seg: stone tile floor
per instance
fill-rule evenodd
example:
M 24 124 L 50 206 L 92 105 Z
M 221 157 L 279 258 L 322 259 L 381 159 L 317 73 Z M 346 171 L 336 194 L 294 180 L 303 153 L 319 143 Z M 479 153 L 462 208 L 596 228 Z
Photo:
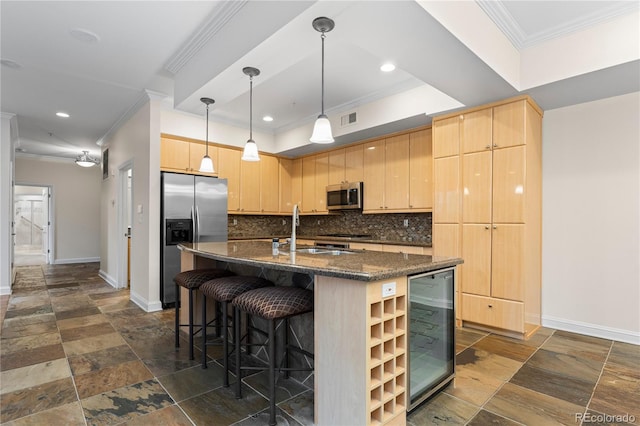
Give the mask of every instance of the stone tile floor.
M 128 290 L 114 290 L 98 276 L 98 263 L 87 264 L 28 266 L 20 267 L 12 296 L 0 296 L 0 423 L 8 425 L 264 425 L 267 417 L 266 379 L 262 373 L 245 377 L 244 399 L 236 400 L 232 389 L 222 387 L 222 368 L 216 360 L 220 355 L 218 347 L 210 347 L 208 353 L 213 358 L 205 371 L 197 361 L 189 361 L 185 342 L 177 352 L 173 340 L 173 310 L 147 314 L 130 301 Z M 457 375 L 455 382 L 407 416 L 408 425 L 453 425 L 640 424 L 640 347 L 633 345 L 544 328 L 526 342 L 468 329 L 457 329 Z M 278 425 L 313 425 L 313 391 L 292 380 L 280 380 L 278 386 Z M 352 426 L 346 418 L 343 426 Z

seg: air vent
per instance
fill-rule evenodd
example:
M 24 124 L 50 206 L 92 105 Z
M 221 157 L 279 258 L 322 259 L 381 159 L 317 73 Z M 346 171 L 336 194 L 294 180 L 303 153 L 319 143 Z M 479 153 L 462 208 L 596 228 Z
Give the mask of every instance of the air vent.
M 357 116 L 356 112 L 353 112 L 348 114 L 341 116 L 341 127 L 343 127 L 357 123 Z

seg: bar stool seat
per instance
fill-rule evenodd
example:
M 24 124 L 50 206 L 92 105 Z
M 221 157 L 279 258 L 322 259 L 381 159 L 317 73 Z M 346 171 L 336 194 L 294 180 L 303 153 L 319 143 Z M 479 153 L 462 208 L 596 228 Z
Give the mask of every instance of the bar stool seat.
M 276 425 L 276 373 L 284 370 L 287 378 L 290 370 L 312 370 L 312 368 L 288 369 L 288 356 L 290 348 L 296 350 L 312 358 L 312 354 L 300 348 L 294 347 L 288 344 L 288 319 L 294 316 L 305 314 L 313 311 L 313 291 L 301 288 L 285 286 L 276 286 L 250 290 L 235 297 L 232 302 L 236 317 L 240 317 L 239 312 L 243 311 L 250 315 L 256 316 L 267 320 L 268 327 L 267 334 L 268 339 L 266 343 L 269 361 L 269 399 L 270 403 L 269 416 L 269 425 Z M 285 320 L 285 340 L 284 344 L 285 352 L 285 368 L 276 368 L 276 321 Z M 241 367 L 240 342 L 238 332 L 240 325 L 235 326 L 236 375 L 238 379 L 236 383 L 236 397 L 241 399 L 241 369 L 257 369 L 253 367 Z
M 220 269 L 197 269 L 180 272 L 173 278 L 176 286 L 175 319 L 175 347 L 179 349 L 179 334 L 181 326 L 187 325 L 189 329 L 189 359 L 194 360 L 194 351 L 193 336 L 198 331 L 194 331 L 194 326 L 202 327 L 203 333 L 206 327 L 206 323 L 200 324 L 194 324 L 193 317 L 193 292 L 199 288 L 204 283 L 210 280 L 227 276 L 234 275 L 231 271 Z M 180 324 L 179 312 L 180 312 L 181 297 L 180 286 L 189 290 L 189 313 L 188 324 Z
M 229 351 L 228 344 L 228 303 L 238 296 L 248 291 L 275 285 L 272 282 L 264 278 L 253 276 L 236 276 L 238 275 L 218 278 L 208 281 L 202 284 L 199 289 L 203 296 L 202 307 L 202 322 L 206 324 L 206 299 L 210 298 L 221 304 L 221 313 L 223 334 L 222 335 L 224 375 L 224 386 L 229 387 L 228 373 L 229 369 L 228 364 Z M 207 336 L 204 332 L 202 344 L 202 368 L 207 368 L 207 346 L 215 343 L 207 343 Z M 237 320 L 235 315 L 233 315 L 232 322 L 232 326 L 236 325 Z

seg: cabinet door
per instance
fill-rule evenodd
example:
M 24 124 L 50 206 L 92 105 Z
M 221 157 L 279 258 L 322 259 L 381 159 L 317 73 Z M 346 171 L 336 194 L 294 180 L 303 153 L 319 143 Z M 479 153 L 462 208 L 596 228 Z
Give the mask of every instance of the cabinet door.
M 385 178 L 384 209 L 401 209 L 406 210 L 409 206 L 409 135 L 405 134 L 385 139 L 385 159 L 384 163 L 385 173 Z
M 293 160 L 289 159 L 281 158 L 279 160 L 279 212 L 284 213 L 292 212 L 293 202 L 293 195 L 292 197 L 293 187 L 292 179 L 293 173 Z
M 462 116 L 461 123 L 461 141 L 463 152 L 466 153 L 491 150 L 492 144 L 492 109 L 488 108 L 482 110 L 466 113 Z
M 354 146 L 348 147 L 345 148 L 345 180 L 348 182 L 359 182 L 363 181 L 363 144 L 359 144 Z
M 431 208 L 433 203 L 433 183 L 432 179 L 433 173 L 432 142 L 430 129 L 417 132 L 411 133 L 410 138 L 409 150 L 410 154 L 409 169 L 410 177 L 409 186 L 409 207 L 413 209 L 420 209 Z
M 461 268 L 465 277 L 464 283 L 462 289 L 463 293 L 469 293 L 487 296 L 491 296 L 491 261 L 492 253 L 491 228 L 489 224 L 464 224 L 462 227 L 462 256 L 464 263 Z
M 161 169 L 166 169 L 175 171 L 186 172 L 189 168 L 190 143 L 186 141 L 167 138 L 161 138 L 160 163 Z
M 383 172 L 384 168 L 385 155 L 384 150 L 384 140 L 377 140 L 364 144 L 364 167 L 363 171 L 364 179 L 364 210 L 380 210 L 384 209 L 384 189 L 385 181 Z
M 463 222 L 468 223 L 490 223 L 492 219 L 491 216 L 491 194 L 492 172 L 492 155 L 491 151 L 466 154 L 462 156 L 463 169 L 462 172 L 463 193 L 462 191 L 463 206 L 462 210 Z
M 327 212 L 326 201 L 326 188 L 328 184 L 328 174 L 329 168 L 328 153 L 322 153 L 315 156 L 315 208 L 316 212 Z
M 241 151 L 232 149 L 223 148 L 219 148 L 218 155 L 219 162 L 218 171 L 218 176 L 221 178 L 226 178 L 228 181 L 228 212 L 232 214 L 240 212 L 240 173 Z
M 494 149 L 493 154 L 493 223 L 524 223 L 525 197 L 525 165 L 526 147 L 524 145 L 503 149 Z
M 516 224 L 494 224 L 492 228 L 492 274 L 491 297 L 520 301 L 524 301 L 524 256 L 526 248 L 524 246 L 524 225 Z
M 345 148 L 329 152 L 328 163 L 328 179 L 329 185 L 343 183 L 345 180 Z
M 525 121 L 526 101 L 523 100 L 499 106 L 493 108 L 493 148 L 501 148 L 525 144 Z
M 297 158 L 292 161 L 292 171 L 291 184 L 292 202 L 295 206 L 297 204 L 301 210 L 302 204 L 302 158 Z M 292 206 L 285 212 L 292 212 Z
M 460 117 L 458 116 L 454 116 L 449 118 L 433 122 L 432 130 L 433 134 L 433 154 L 434 158 L 438 158 L 456 155 L 459 155 L 460 131 L 459 127 Z
M 302 203 L 300 211 L 304 213 L 313 213 L 315 209 L 315 156 L 309 156 L 302 159 Z
M 263 155 L 261 156 L 260 167 L 260 211 L 263 213 L 277 213 L 279 210 L 279 163 L 277 157 Z
M 260 212 L 260 163 L 263 161 L 257 162 L 240 161 L 240 212 L 250 212 L 255 213 Z
M 433 223 L 457 223 L 460 218 L 460 214 L 459 171 L 459 156 L 434 159 L 434 192 Z
M 200 172 L 199 170 L 201 162 L 207 150 L 205 144 L 194 142 L 190 142 L 189 164 L 190 162 L 189 171 L 191 171 L 203 175 L 215 176 L 218 175 L 218 147 L 216 146 L 209 145 L 208 150 L 208 155 L 212 160 L 214 169 L 214 173 L 210 173 Z

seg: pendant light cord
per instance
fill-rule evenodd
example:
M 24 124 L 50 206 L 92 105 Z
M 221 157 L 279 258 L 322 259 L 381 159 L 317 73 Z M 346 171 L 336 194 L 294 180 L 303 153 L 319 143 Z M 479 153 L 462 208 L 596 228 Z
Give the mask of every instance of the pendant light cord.
M 250 76 L 250 140 L 253 140 L 252 135 L 252 89 L 253 81 L 252 83 L 253 77 L 254 76 Z
M 324 115 L 324 48 L 325 34 L 323 31 L 321 35 L 322 45 L 322 50 L 321 61 L 322 65 L 321 78 L 321 114 Z
M 205 156 L 208 157 L 208 125 L 209 119 L 208 121 L 209 113 L 209 104 L 207 104 L 206 107 L 206 151 Z

